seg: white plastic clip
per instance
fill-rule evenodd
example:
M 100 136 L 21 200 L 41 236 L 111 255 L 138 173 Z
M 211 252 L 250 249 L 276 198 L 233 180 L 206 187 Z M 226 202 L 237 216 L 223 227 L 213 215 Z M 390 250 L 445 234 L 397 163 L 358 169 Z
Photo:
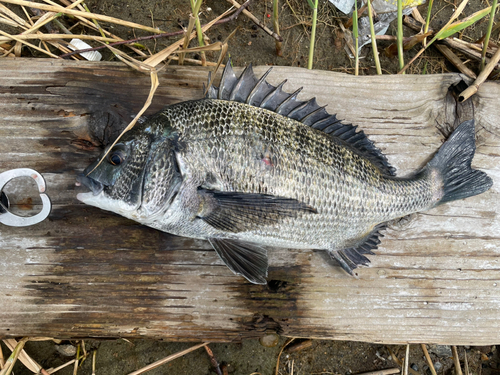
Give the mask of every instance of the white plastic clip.
M 0 173 L 0 223 L 9 226 L 21 227 L 34 225 L 46 219 L 51 211 L 51 203 L 49 198 L 45 193 L 46 188 L 45 181 L 40 173 L 32 169 L 24 168 L 19 168 Z M 31 217 L 22 217 L 11 213 L 8 209 L 8 200 L 6 195 L 2 191 L 6 184 L 13 179 L 20 177 L 30 177 L 34 179 L 38 187 L 43 206 L 41 212 Z

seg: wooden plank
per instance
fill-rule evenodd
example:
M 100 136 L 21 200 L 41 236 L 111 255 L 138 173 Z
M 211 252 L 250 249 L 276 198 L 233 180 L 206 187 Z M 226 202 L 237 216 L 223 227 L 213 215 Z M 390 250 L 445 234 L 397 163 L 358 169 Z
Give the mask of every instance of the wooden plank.
M 0 337 L 35 335 L 58 337 L 144 337 L 177 340 L 230 341 L 259 336 L 266 331 L 276 331 L 287 336 L 342 339 L 387 343 L 426 342 L 475 345 L 495 344 L 500 340 L 500 258 L 500 201 L 499 197 L 500 175 L 500 84 L 484 83 L 474 101 L 474 106 L 457 107 L 447 89 L 461 80 L 461 75 L 385 76 L 356 77 L 342 74 L 276 66 L 268 79 L 275 83 L 287 77 L 289 90 L 304 85 L 303 98 L 314 96 L 345 120 L 359 125 L 384 152 L 402 176 L 422 167 L 447 136 L 458 112 L 463 119 L 473 112 L 477 121 L 477 154 L 472 165 L 487 172 L 494 180 L 494 187 L 483 195 L 448 204 L 394 224 L 387 232 L 370 267 L 359 270 L 359 280 L 349 277 L 322 252 L 276 249 L 270 252 L 270 270 L 268 286 L 252 285 L 231 273 L 204 241 L 176 237 L 150 229 L 110 213 L 80 204 L 76 199 L 75 176 L 99 153 L 99 145 L 112 139 L 126 120 L 140 109 L 149 91 L 149 79 L 119 64 L 47 60 L 1 59 L 0 104 L 0 171 L 20 167 L 36 168 L 45 176 L 54 208 L 48 220 L 30 228 L 0 227 Z M 200 97 L 207 70 L 190 67 L 168 67 L 160 73 L 160 86 L 150 113 L 169 103 Z M 6 190 L 20 212 L 36 209 L 37 197 L 10 184 Z M 266 67 L 255 69 L 262 75 Z

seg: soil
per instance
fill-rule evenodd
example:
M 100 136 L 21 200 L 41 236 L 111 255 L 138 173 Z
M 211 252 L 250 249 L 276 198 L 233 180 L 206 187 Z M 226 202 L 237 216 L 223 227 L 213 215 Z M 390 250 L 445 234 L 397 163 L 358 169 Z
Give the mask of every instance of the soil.
M 406 346 L 388 346 L 367 343 L 319 340 L 313 340 L 309 347 L 296 351 L 291 350 L 302 342 L 298 340 L 291 343 L 280 356 L 279 374 L 310 375 L 330 374 L 347 375 L 400 367 L 392 358 L 390 351 L 401 361 L 405 355 Z M 96 351 L 96 374 L 115 375 L 123 375 L 128 374 L 160 359 L 190 347 L 193 343 L 178 343 L 144 340 L 85 340 L 86 352 Z M 258 340 L 247 340 L 240 343 L 226 343 L 210 344 L 210 348 L 218 362 L 225 366 L 228 374 L 243 375 L 259 374 L 266 375 L 274 374 L 279 352 L 288 339 L 281 337 L 275 347 L 263 347 Z M 207 375 L 216 373 L 205 350 L 201 348 L 148 372 L 149 375 L 173 374 L 178 375 Z M 494 375 L 500 371 L 500 360 L 496 347 L 458 347 L 459 355 L 463 369 L 465 362 L 464 357 L 467 352 L 467 364 L 471 375 Z M 30 356 L 46 369 L 57 367 L 73 359 L 75 355 L 69 356 L 62 355 L 61 351 L 73 353 L 76 351 L 75 342 L 64 342 L 58 345 L 51 341 L 44 342 L 28 342 L 25 347 Z M 451 346 L 430 345 L 428 350 L 438 375 L 454 375 L 454 365 L 451 356 Z M 410 375 L 432 375 L 419 345 L 410 345 Z M 90 356 L 78 367 L 78 374 L 92 374 L 92 357 Z M 32 373 L 18 362 L 14 369 L 14 375 L 27 375 Z M 62 375 L 70 375 L 74 373 L 74 365 L 72 364 L 56 373 Z M 10 352 L 3 346 L 4 353 Z
M 223 41 L 238 27 L 235 36 L 230 39 L 228 52 L 235 66 L 270 65 L 307 66 L 311 25 L 311 13 L 306 0 L 280 0 L 280 26 L 283 39 L 282 56 L 277 56 L 275 40 L 242 14 L 233 21 L 211 28 L 206 35 L 211 41 Z M 367 343 L 315 340 L 309 347 L 295 352 L 284 351 L 280 358 L 279 374 L 352 374 L 400 366 L 391 356 L 390 349 L 400 361 L 405 355 L 405 346 L 388 346 Z M 138 340 L 85 340 L 86 351 L 96 351 L 96 374 L 120 375 L 129 373 L 155 361 L 189 347 L 194 344 Z M 146 25 L 153 25 L 165 31 L 176 31 L 187 25 L 190 11 L 188 0 L 161 1 L 157 0 L 89 0 L 85 2 L 91 11 Z M 348 57 L 339 21 L 344 21 L 348 18 L 326 1 L 321 0 L 319 4 L 317 36 L 314 54 L 314 68 L 354 73 L 354 61 Z M 228 374 L 274 374 L 279 352 L 288 338 L 281 337 L 275 347 L 265 347 L 257 340 L 250 340 L 240 343 L 210 344 L 216 360 L 227 365 Z M 147 373 L 149 374 L 212 374 L 213 367 L 205 350 L 199 349 Z M 500 360 L 495 347 L 458 347 L 463 366 L 466 353 L 470 373 L 476 375 L 491 375 L 500 373 Z M 56 367 L 74 358 L 61 354 L 57 344 L 51 341 L 26 343 L 26 351 L 45 368 Z M 456 71 L 434 48 L 430 48 L 410 67 L 409 72 L 417 74 Z M 430 355 L 439 375 L 452 374 L 454 370 L 450 347 L 438 347 Z M 437 29 L 446 23 L 457 5 L 451 1 L 435 1 L 431 26 Z M 201 8 L 200 20 L 204 24 L 230 7 L 227 2 L 218 0 L 205 0 Z M 414 374 L 429 375 L 430 371 L 419 345 L 411 345 L 409 364 Z M 271 29 L 272 0 L 254 0 L 248 9 Z M 361 52 L 360 74 L 376 74 L 371 47 L 367 46 Z M 391 42 L 378 42 L 383 73 L 397 73 L 397 59 L 388 57 L 382 52 Z M 478 40 L 483 34 L 488 21 L 486 17 L 459 36 L 468 41 Z M 105 28 L 125 39 L 148 35 L 148 33 L 119 26 L 104 24 Z M 153 53 L 165 48 L 176 39 L 140 42 Z M 488 6 L 487 0 L 471 0 L 464 13 L 469 15 Z M 80 366 L 78 374 L 92 374 L 92 360 L 90 356 Z M 31 374 L 19 361 L 13 370 L 16 375 Z M 404 52 L 406 62 L 414 56 L 420 47 Z M 62 375 L 73 374 L 73 364 L 57 373 Z M 208 61 L 217 61 L 218 53 L 207 53 Z M 71 353 L 76 342 L 62 342 Z M 386 34 L 396 35 L 395 21 Z M 427 4 L 418 8 L 425 18 Z M 104 59 L 114 58 L 108 51 L 103 51 Z M 11 352 L 2 344 L 3 353 L 7 357 Z M 469 67 L 477 71 L 477 64 L 470 62 Z M 412 31 L 405 28 L 405 36 L 413 35 Z M 498 30 L 493 35 L 493 40 L 498 40 Z M 199 60 L 199 55 L 189 56 Z

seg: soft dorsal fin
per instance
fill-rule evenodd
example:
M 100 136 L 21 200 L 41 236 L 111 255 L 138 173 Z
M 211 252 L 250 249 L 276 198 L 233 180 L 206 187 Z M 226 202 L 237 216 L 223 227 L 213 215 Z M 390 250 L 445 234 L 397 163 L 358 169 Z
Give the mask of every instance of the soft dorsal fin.
M 232 62 L 228 61 L 223 72 L 219 87 L 212 86 L 208 87 L 206 98 L 235 101 L 267 109 L 301 122 L 306 125 L 324 132 L 343 141 L 371 161 L 384 173 L 388 175 L 395 175 L 395 169 L 388 162 L 385 156 L 362 131 L 356 132 L 357 127 L 350 124 L 342 124 L 335 115 L 330 114 L 322 107 L 317 104 L 315 98 L 305 101 L 297 100 L 301 88 L 292 93 L 284 92 L 282 88 L 286 81 L 281 82 L 278 86 L 273 86 L 266 81 L 266 77 L 271 72 L 270 68 L 259 80 L 255 75 L 250 64 L 238 78 L 231 67 Z

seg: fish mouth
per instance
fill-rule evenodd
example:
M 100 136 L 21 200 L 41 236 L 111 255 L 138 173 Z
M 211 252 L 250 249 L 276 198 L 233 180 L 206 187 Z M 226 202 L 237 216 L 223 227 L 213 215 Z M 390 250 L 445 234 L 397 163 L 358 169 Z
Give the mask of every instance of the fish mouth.
M 84 186 L 88 188 L 94 196 L 99 195 L 104 189 L 104 185 L 98 181 L 94 180 L 93 178 L 89 177 L 82 173 L 77 176 L 77 180 L 76 185 L 79 186 L 83 185 Z

